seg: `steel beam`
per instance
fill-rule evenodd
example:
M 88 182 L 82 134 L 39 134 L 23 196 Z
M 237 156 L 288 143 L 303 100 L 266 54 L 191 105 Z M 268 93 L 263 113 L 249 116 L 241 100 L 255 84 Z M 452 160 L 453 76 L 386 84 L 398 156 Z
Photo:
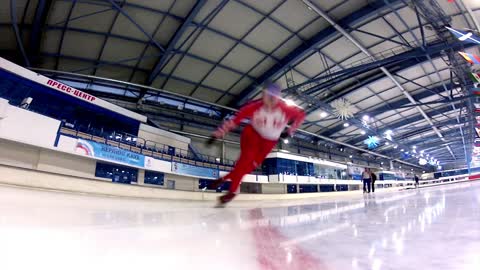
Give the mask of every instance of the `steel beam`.
M 165 52 L 165 48 L 160 44 L 148 33 L 126 12 L 122 9 L 122 7 L 117 4 L 114 0 L 108 0 L 115 9 L 116 9 L 123 15 L 133 24 L 134 24 L 136 28 L 142 32 L 145 36 L 149 38 L 150 42 L 154 44 L 157 48 L 163 52 Z
M 229 0 L 223 0 L 219 3 L 217 3 L 215 8 L 201 21 L 199 25 L 193 23 L 196 27 L 184 40 L 178 47 L 181 48 L 190 40 L 190 38 L 196 35 L 195 37 L 185 50 L 185 52 L 188 52 L 194 44 L 196 40 L 203 32 L 207 28 L 201 27 L 198 25 L 204 26 L 209 24 L 229 2 Z M 165 87 L 173 73 L 175 72 L 178 66 L 183 60 L 186 54 L 181 54 L 179 60 L 175 63 L 173 67 L 160 87 Z M 198 29 L 198 34 L 197 32 Z
M 387 130 L 393 130 L 393 131 L 397 128 L 411 124 L 422 120 L 425 119 L 423 115 L 416 115 L 399 121 L 387 126 L 387 127 L 378 130 L 378 133 L 382 134 Z M 448 105 L 443 107 L 435 109 L 426 113 L 427 117 L 435 117 L 435 116 L 443 114 L 443 113 L 451 111 L 451 109 Z M 356 144 L 361 142 L 365 139 L 363 138 L 358 138 L 355 140 L 347 141 L 347 142 L 355 145 Z M 436 130 L 437 129 L 435 125 L 435 124 L 426 122 L 428 123 L 431 128 L 433 124 Z
M 376 59 L 370 52 L 370 51 L 361 44 L 343 28 L 335 23 L 329 16 L 329 15 L 324 12 L 311 2 L 308 0 L 301 0 L 310 7 L 321 16 L 325 19 L 347 38 L 358 48 L 365 54 L 373 59 Z M 409 100 L 412 104 L 416 104 L 417 102 L 410 94 L 393 76 L 386 68 L 382 67 L 380 69 L 398 88 Z M 431 120 L 421 107 L 417 106 L 416 108 L 418 111 L 424 118 L 432 127 L 432 128 L 441 139 L 443 136 L 440 131 L 436 128 Z M 456 158 L 450 148 L 449 150 L 454 158 Z
M 158 75 L 167 63 L 167 59 L 171 56 L 172 51 L 174 50 L 176 45 L 178 41 L 184 34 L 187 30 L 191 23 L 197 15 L 207 1 L 205 0 L 198 0 L 190 11 L 182 24 L 177 30 L 172 37 L 168 43 L 166 48 L 159 60 L 158 60 L 148 78 L 147 83 L 150 85 Z
M 415 56 L 410 57 L 403 61 L 397 65 L 389 68 L 390 72 L 399 72 L 424 62 L 429 61 L 429 59 L 421 49 L 418 48 L 416 49 L 402 54 L 414 54 Z M 327 98 L 326 101 L 329 102 L 339 98 L 343 97 L 348 94 L 350 94 L 368 85 L 376 82 L 382 79 L 386 78 L 385 74 L 379 71 L 379 73 L 362 80 L 360 84 L 355 84 L 350 86 L 346 86 L 343 90 L 341 90 L 335 95 Z M 432 57 L 430 58 L 436 58 L 441 56 L 441 52 L 447 49 L 451 48 L 456 49 L 460 47 L 454 46 L 449 46 L 442 42 L 437 42 L 432 44 L 428 45 L 427 53 Z M 473 44 L 465 44 L 464 48 L 470 48 L 476 46 Z
M 46 24 L 47 20 L 47 16 L 51 6 L 53 2 L 52 0 L 39 0 L 37 5 L 32 24 L 32 28 L 31 30 L 28 51 L 29 58 L 32 64 L 38 63 L 40 59 L 39 60 L 40 55 L 41 41 L 42 33 Z
M 239 40 L 234 43 L 234 45 L 229 48 L 219 59 L 205 74 L 200 80 L 196 86 L 192 89 L 189 95 L 194 95 L 195 92 L 199 87 L 208 77 L 214 71 L 218 64 L 219 64 L 237 47 L 241 40 L 243 40 L 253 31 L 264 21 L 282 5 L 288 0 L 284 0 L 281 2 L 266 15 L 264 15 L 262 19 L 258 20 L 244 35 L 239 38 Z
M 20 51 L 24 61 L 24 65 L 27 67 L 31 67 L 30 61 L 27 55 L 20 33 L 17 22 L 17 13 L 15 7 L 16 9 L 16 0 L 10 0 L 10 7 L 11 23 L 14 31 L 17 44 L 18 47 Z
M 316 34 L 316 35 L 298 47 L 281 60 L 279 62 L 257 79 L 257 81 L 246 88 L 240 93 L 240 98 L 232 102 L 229 106 L 236 107 L 242 104 L 261 90 L 259 86 L 266 81 L 278 77 L 283 72 L 310 52 L 315 50 L 317 46 L 338 34 L 337 30 L 332 26 L 330 26 Z M 387 8 L 387 6 L 382 0 L 377 0 L 370 3 L 365 7 L 351 14 L 338 22 L 338 24 L 344 27 L 348 27 L 359 21 L 365 20 L 366 18 L 377 15 L 383 9 Z M 395 0 L 394 3 L 400 3 L 400 1 Z

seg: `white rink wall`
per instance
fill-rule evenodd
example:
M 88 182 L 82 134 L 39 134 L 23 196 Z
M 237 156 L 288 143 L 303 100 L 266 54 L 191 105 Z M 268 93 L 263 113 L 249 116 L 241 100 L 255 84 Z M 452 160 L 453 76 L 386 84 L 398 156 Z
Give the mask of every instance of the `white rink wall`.
M 2 150 L 0 154 L 0 183 L 29 187 L 75 192 L 95 194 L 141 198 L 189 200 L 215 200 L 219 193 L 211 192 L 202 192 L 198 190 L 198 179 L 189 177 L 171 174 L 165 174 L 165 181 L 174 179 L 177 190 L 170 190 L 156 187 L 142 186 L 144 170 L 139 171 L 138 185 L 128 185 L 111 183 L 110 179 L 98 178 L 94 176 L 96 160 L 88 157 L 70 154 L 2 139 L 0 139 L 0 146 Z M 326 192 L 290 194 L 272 194 L 276 193 L 285 193 L 286 185 L 279 183 L 262 184 L 262 194 L 242 194 L 238 200 L 277 200 L 340 196 L 351 194 L 360 193 L 360 191 Z M 380 192 L 397 191 L 399 187 L 384 189 L 379 189 Z
M 211 201 L 216 200 L 219 195 L 218 193 L 207 192 L 172 190 L 142 186 L 118 184 L 113 184 L 109 182 L 90 178 L 70 176 L 36 170 L 0 165 L 0 173 L 2 176 L 0 183 L 18 186 L 71 192 L 113 196 L 154 199 L 168 199 L 181 200 L 204 201 Z M 356 191 L 347 191 L 344 192 L 306 193 L 288 194 L 243 194 L 235 200 L 242 201 L 273 200 L 286 200 L 312 198 L 339 196 L 351 195 L 360 192 Z M 381 191 L 384 192 L 398 190 L 398 188 L 390 188 Z
M 96 179 L 81 177 L 77 177 L 29 169 L 0 165 L 0 173 L 2 176 L 0 183 L 26 187 L 90 194 L 149 199 L 167 199 L 197 201 L 213 201 L 219 196 L 218 193 L 171 190 L 144 186 L 113 184 L 108 181 L 100 181 Z M 360 194 L 360 191 L 347 191 L 343 192 L 306 193 L 288 194 L 243 194 L 235 199 L 238 201 L 285 200 L 291 200 L 311 198 L 332 197 L 347 196 L 355 194 Z M 379 189 L 378 192 L 390 192 L 399 191 L 399 187 L 384 189 Z M 464 182 L 469 180 L 461 180 L 460 182 Z
M 174 180 L 176 189 L 172 190 L 142 184 L 144 171 L 139 169 L 138 185 L 130 185 L 111 183 L 111 180 L 95 177 L 95 170 L 96 160 L 89 157 L 60 152 L 53 149 L 47 149 L 2 139 L 0 139 L 0 146 L 2 150 L 0 154 L 0 183 L 29 187 L 94 194 L 142 198 L 190 200 L 215 200 L 219 194 L 214 192 L 204 192 L 198 189 L 198 179 L 190 177 L 165 173 L 165 183 L 169 180 Z M 286 184 L 276 183 L 263 183 L 262 188 L 263 194 L 242 194 L 238 200 L 277 200 L 311 198 L 330 196 L 340 196 L 360 192 L 358 191 L 327 192 L 286 194 Z M 265 180 L 268 176 L 259 176 Z M 397 190 L 397 188 L 383 190 Z
M 60 121 L 13 106 L 0 102 L 0 110 L 4 110 L 4 114 L 2 118 L 0 118 L 0 138 L 8 139 L 44 147 L 50 147 L 54 145 L 55 138 L 60 125 Z

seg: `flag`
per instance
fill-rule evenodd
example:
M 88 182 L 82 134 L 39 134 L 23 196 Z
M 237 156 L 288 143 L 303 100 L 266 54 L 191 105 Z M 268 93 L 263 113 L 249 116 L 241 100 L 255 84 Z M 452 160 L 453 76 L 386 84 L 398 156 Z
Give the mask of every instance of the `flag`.
M 459 52 L 459 53 L 465 60 L 471 64 L 480 64 L 480 57 L 473 54 L 463 52 Z
M 472 33 L 459 30 L 448 27 L 446 27 L 456 38 L 463 42 L 470 43 L 480 44 L 480 38 Z
M 476 83 L 480 83 L 480 73 L 470 73 L 469 75 L 473 82 Z M 480 89 L 474 89 L 473 88 L 474 92 L 479 92 L 480 90 Z

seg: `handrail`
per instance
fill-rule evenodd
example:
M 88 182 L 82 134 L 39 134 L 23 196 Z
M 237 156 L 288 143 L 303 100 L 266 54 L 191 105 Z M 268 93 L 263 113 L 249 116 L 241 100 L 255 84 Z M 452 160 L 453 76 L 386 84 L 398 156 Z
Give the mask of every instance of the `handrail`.
M 190 151 L 180 148 L 178 148 L 134 136 L 135 140 L 127 141 L 123 141 L 123 137 L 113 135 L 101 136 L 105 134 L 102 134 L 98 136 L 84 131 L 65 126 L 63 123 L 58 133 L 60 133 L 68 136 L 73 136 L 77 138 L 81 138 L 109 145 L 137 153 L 172 162 L 180 162 L 185 161 L 189 164 L 201 167 L 214 168 L 221 170 L 228 170 L 233 166 L 234 162 L 231 160 L 226 159 L 222 162 L 216 158 L 208 155 L 202 155 L 202 160 L 197 159 L 190 154 Z M 153 143 L 153 148 L 148 146 L 148 142 Z M 143 144 L 138 144 L 139 139 L 143 140 Z M 175 149 L 174 153 L 169 149 Z M 135 141 L 135 144 L 130 143 Z

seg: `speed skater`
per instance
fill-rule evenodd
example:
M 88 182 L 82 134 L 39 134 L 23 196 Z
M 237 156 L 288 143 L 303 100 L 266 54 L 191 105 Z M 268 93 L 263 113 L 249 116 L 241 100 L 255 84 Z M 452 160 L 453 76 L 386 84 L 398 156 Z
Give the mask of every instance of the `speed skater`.
M 304 110 L 295 105 L 288 105 L 280 96 L 281 90 L 280 86 L 274 83 L 270 83 L 264 88 L 261 99 L 254 100 L 243 106 L 233 118 L 224 122 L 212 135 L 212 139 L 221 139 L 230 131 L 240 124 L 243 119 L 250 119 L 250 122 L 243 130 L 240 137 L 240 155 L 232 171 L 226 175 L 215 180 L 209 187 L 215 190 L 226 181 L 230 179 L 231 183 L 228 193 L 218 198 L 221 206 L 231 201 L 235 196 L 243 177 L 251 172 L 259 166 L 276 145 L 280 137 L 285 138 L 292 135 L 302 123 L 305 117 Z M 289 129 L 285 129 L 290 124 Z

